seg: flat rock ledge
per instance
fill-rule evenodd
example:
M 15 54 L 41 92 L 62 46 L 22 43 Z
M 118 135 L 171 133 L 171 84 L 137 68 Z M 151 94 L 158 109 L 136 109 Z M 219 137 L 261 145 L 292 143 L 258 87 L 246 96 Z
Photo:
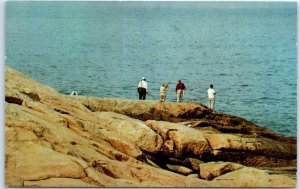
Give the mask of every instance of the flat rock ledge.
M 259 126 L 244 119 L 230 115 L 208 111 L 207 107 L 199 103 L 183 103 L 118 99 L 101 98 L 82 96 L 69 96 L 61 94 L 49 87 L 39 83 L 11 68 L 5 66 L 5 186 L 10 187 L 296 187 L 296 137 L 288 138 Z

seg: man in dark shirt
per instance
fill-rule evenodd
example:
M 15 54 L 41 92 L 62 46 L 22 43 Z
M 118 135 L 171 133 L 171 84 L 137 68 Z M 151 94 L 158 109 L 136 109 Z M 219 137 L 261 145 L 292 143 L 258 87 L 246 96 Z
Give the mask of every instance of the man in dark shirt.
M 178 82 L 176 86 L 176 92 L 177 102 L 181 102 L 183 98 L 184 92 L 184 91 L 186 88 L 184 84 L 184 83 L 181 82 L 181 80 L 178 80 Z

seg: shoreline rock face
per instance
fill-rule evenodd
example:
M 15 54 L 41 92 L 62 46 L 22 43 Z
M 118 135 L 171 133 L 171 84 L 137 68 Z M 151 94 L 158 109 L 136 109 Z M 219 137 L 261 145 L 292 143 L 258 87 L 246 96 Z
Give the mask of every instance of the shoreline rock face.
M 61 94 L 56 91 L 33 80 L 12 68 L 5 67 L 5 186 L 10 187 L 295 187 L 296 162 L 296 138 L 286 137 L 258 126 L 244 119 L 234 116 L 208 111 L 207 107 L 198 103 L 181 103 L 119 99 L 113 99 L 79 96 L 69 96 Z

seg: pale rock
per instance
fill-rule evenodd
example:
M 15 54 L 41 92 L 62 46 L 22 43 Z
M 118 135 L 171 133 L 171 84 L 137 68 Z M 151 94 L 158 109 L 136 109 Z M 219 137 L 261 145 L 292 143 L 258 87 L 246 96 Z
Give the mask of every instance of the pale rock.
M 166 141 L 172 140 L 174 144 L 174 151 L 168 152 L 171 153 L 175 153 L 176 157 L 180 156 L 185 153 L 190 153 L 197 157 L 201 158 L 204 154 L 210 153 L 210 148 L 202 132 L 198 130 L 191 128 L 189 128 L 180 124 L 172 123 L 164 121 L 159 121 L 149 120 L 145 122 L 151 129 L 152 129 L 157 133 L 161 135 L 165 142 Z M 166 151 L 167 149 L 172 150 L 172 146 L 170 142 L 168 142 L 165 146 Z
M 297 182 L 293 179 L 289 177 L 282 175 L 271 175 L 269 174 L 265 171 L 254 168 L 246 167 L 240 169 L 223 175 L 216 178 L 211 182 L 213 183 L 217 183 L 217 184 L 229 187 L 295 187 Z
M 199 116 L 208 112 L 207 108 L 204 105 L 196 103 L 177 103 L 167 102 L 161 103 L 155 100 L 145 100 L 147 101 L 125 99 L 105 98 L 83 97 L 78 97 L 77 100 L 82 102 L 88 109 L 94 112 L 107 111 L 114 112 L 129 116 L 133 118 L 137 118 L 141 120 L 158 119 L 162 120 L 169 121 L 173 120 L 177 122 L 181 120 L 186 120 L 180 117 L 194 117 Z
M 257 140 L 256 138 L 242 138 L 242 137 L 230 134 L 225 134 L 221 133 L 223 134 L 209 134 L 205 135 L 205 136 L 213 150 L 222 149 L 235 149 L 254 150 L 258 148 L 256 146 Z
M 11 171 L 7 169 L 5 171 L 5 187 L 23 187 L 24 180 L 13 175 Z M 6 160 L 10 157 L 8 156 L 4 157 L 6 158 Z
M 168 140 L 166 141 L 165 141 L 162 147 L 162 151 L 165 151 L 163 152 L 171 154 L 175 151 L 174 146 L 174 141 L 172 140 Z
M 159 168 L 161 167 L 159 166 L 151 160 L 150 159 L 146 157 L 147 158 L 145 158 L 147 163 L 152 166 Z
M 223 149 L 229 150 L 238 151 L 236 150 L 243 151 L 252 152 L 254 155 L 257 151 L 258 152 L 263 155 L 279 158 L 288 158 L 286 159 L 295 158 L 296 154 L 295 147 L 293 147 L 289 144 L 262 137 L 256 138 L 258 137 L 244 137 L 232 134 L 205 134 L 205 137 L 213 150 L 225 150 Z M 215 153 L 218 151 L 214 152 Z
M 142 151 L 137 147 L 139 146 L 135 146 L 133 142 L 126 137 L 118 133 L 113 132 L 108 130 L 103 129 L 101 132 L 101 133 L 104 137 L 105 135 L 104 140 L 110 144 L 116 149 L 132 157 L 136 158 L 141 156 L 142 155 Z
M 136 143 L 139 148 L 146 151 L 154 153 L 159 151 L 161 147 L 163 142 L 161 137 L 148 127 L 141 121 L 134 119 L 128 117 L 123 115 L 112 112 L 100 112 L 95 114 L 100 120 L 101 118 L 102 126 L 103 128 L 108 129 L 117 133 L 118 133 L 123 136 L 126 137 Z
M 242 168 L 243 166 L 242 165 L 228 162 L 210 162 L 208 163 L 204 163 L 199 165 L 200 173 L 200 177 L 203 178 L 207 180 L 211 180 L 222 175 Z
M 33 132 L 27 129 L 22 128 L 18 127 L 6 127 L 5 130 L 5 142 L 16 141 L 28 141 L 37 140 L 38 138 Z
M 57 152 L 48 147 L 41 144 L 29 141 L 31 142 L 9 142 L 6 149 L 5 154 L 7 158 L 6 163 L 6 171 L 10 173 L 14 177 L 18 178 L 21 180 L 39 180 L 46 179 L 50 177 L 80 178 L 85 177 L 85 173 L 82 167 L 78 164 L 73 161 L 66 155 Z
M 199 165 L 204 163 L 203 162 L 203 161 L 200 160 L 195 158 L 186 158 L 184 161 L 184 163 L 191 166 L 193 170 L 199 171 Z
M 166 167 L 167 167 L 171 170 L 179 173 L 185 175 L 187 175 L 193 172 L 194 171 L 186 167 L 177 165 L 173 165 L 167 164 Z
M 92 184 L 85 182 L 84 181 L 80 179 L 66 178 L 49 178 L 49 179 L 34 181 L 24 181 L 24 187 L 98 187 L 101 185 Z
M 194 178 L 199 178 L 199 175 L 197 174 L 190 174 L 188 175 L 187 176 L 187 177 Z

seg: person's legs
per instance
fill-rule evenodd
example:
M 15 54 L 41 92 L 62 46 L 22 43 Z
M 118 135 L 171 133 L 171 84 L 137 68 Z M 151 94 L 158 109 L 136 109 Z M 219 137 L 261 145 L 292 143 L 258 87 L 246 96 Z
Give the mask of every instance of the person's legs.
M 214 106 L 215 100 L 213 98 L 211 101 L 211 110 L 214 110 Z
M 177 102 L 181 101 L 180 100 L 180 98 L 181 92 L 183 90 L 178 89 L 176 92 Z
M 137 88 L 137 90 L 139 94 L 139 100 L 143 99 L 142 98 L 141 88 L 140 90 L 140 88 Z
M 208 108 L 211 109 L 211 99 L 208 99 Z
M 180 103 L 183 99 L 184 93 L 184 90 L 181 90 L 180 95 Z
M 142 88 L 142 100 L 145 100 L 146 98 L 146 89 L 144 88 Z
M 138 88 L 137 90 L 139 95 L 139 100 L 143 99 L 142 98 L 142 88 Z
M 214 98 L 209 99 L 211 98 L 208 99 L 209 101 L 208 105 L 210 110 L 213 110 L 214 108 Z

